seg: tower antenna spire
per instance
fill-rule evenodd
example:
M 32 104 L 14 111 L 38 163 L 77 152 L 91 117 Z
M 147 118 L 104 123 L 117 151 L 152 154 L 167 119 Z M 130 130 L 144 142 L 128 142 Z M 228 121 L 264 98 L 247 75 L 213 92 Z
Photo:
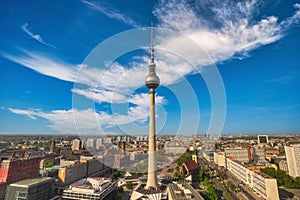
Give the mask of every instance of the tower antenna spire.
M 151 24 L 151 63 L 154 63 L 154 26 L 152 21 Z

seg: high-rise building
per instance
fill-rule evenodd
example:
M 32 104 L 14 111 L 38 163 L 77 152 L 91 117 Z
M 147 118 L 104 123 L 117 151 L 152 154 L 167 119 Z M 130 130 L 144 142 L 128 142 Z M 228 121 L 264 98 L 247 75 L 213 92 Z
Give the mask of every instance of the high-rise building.
M 268 144 L 268 135 L 258 135 L 258 143 L 261 144 Z
M 103 147 L 103 138 L 97 138 L 96 141 L 96 148 L 98 151 L 101 147 L 102 145 Z
M 296 177 L 300 177 L 300 144 L 296 144 L 289 146 L 285 146 L 285 150 L 287 163 L 288 167 L 289 175 L 295 178 Z
M 86 142 L 86 147 L 89 148 L 94 148 L 95 144 L 95 140 L 92 138 L 88 138 Z
M 50 199 L 55 196 L 54 183 L 55 182 L 53 178 L 47 177 L 43 177 L 41 178 L 27 179 L 14 183 L 10 184 L 7 188 L 7 190 L 5 200 L 21 199 L 40 200 L 46 200 Z
M 152 43 L 151 48 L 151 62 L 149 66 L 149 70 L 145 83 L 148 88 L 149 88 L 150 92 L 150 115 L 149 126 L 148 153 L 148 177 L 145 189 L 155 188 L 157 191 L 158 187 L 157 174 L 156 168 L 157 170 L 156 161 L 156 137 L 155 116 L 155 89 L 159 86 L 160 82 L 160 80 L 156 73 L 155 69 L 156 65 L 154 61 L 154 33 L 153 28 L 152 26 L 151 33 L 151 39 Z
M 72 140 L 71 144 L 72 142 L 71 148 L 73 151 L 76 150 L 80 150 L 82 144 L 81 140 L 77 139 L 76 139 Z

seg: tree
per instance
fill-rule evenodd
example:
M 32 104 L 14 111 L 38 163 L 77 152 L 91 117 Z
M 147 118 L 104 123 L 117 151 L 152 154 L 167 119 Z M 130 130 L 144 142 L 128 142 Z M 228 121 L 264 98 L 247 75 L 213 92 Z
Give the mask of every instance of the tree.
M 129 181 L 125 183 L 127 184 L 126 185 L 127 189 L 132 189 L 132 183 L 133 182 Z
M 228 181 L 227 184 L 228 188 L 229 188 L 234 191 L 235 191 L 236 186 L 230 181 Z
M 52 160 L 48 160 L 44 162 L 44 168 L 49 168 L 55 165 L 55 162 Z
M 199 171 L 199 182 L 203 182 L 204 181 L 204 177 L 205 173 L 204 175 L 204 171 L 205 170 L 201 169 Z
M 208 186 L 210 183 L 208 178 L 206 177 L 205 176 L 203 183 L 204 185 Z
M 212 184 L 210 184 L 207 186 L 207 190 L 205 194 L 206 195 L 208 199 L 213 200 L 218 200 L 218 195 L 214 188 Z
M 179 177 L 179 175 L 177 171 L 176 170 L 173 176 L 175 177 Z

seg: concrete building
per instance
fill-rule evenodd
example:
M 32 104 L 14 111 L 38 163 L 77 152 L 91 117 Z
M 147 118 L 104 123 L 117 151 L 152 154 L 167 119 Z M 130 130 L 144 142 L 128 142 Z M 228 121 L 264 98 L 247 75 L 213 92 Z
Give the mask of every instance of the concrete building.
M 258 135 L 258 144 L 268 144 L 269 143 L 268 139 L 268 135 Z
M 96 149 L 99 150 L 102 145 L 103 147 L 103 138 L 97 138 L 96 141 Z
M 243 148 L 239 147 L 241 148 L 227 148 L 225 149 L 225 153 L 226 157 L 230 157 L 233 158 L 238 161 L 242 162 L 247 163 L 251 160 L 252 160 L 251 153 L 251 149 L 249 148 Z
M 248 163 L 252 161 L 256 161 L 260 162 L 265 161 L 265 149 L 263 148 L 253 148 L 249 147 L 245 148 L 239 147 L 237 148 L 227 148 L 225 149 L 225 153 L 226 157 L 230 157 L 240 162 Z
M 300 144 L 296 144 L 289 146 L 285 146 L 286 159 L 288 167 L 289 175 L 295 178 L 300 176 Z
M 167 192 L 168 200 L 182 200 L 186 199 L 191 200 L 204 200 L 204 198 L 189 184 L 171 183 L 173 184 L 169 184 L 167 188 Z
M 73 151 L 76 150 L 80 150 L 80 149 L 82 145 L 82 141 L 78 139 L 73 139 L 75 140 L 72 140 L 71 144 L 71 148 Z
M 225 167 L 226 162 L 225 161 L 225 152 L 214 152 L 214 160 L 215 164 L 216 164 L 221 167 Z
M 104 164 L 98 160 L 90 156 L 81 156 L 79 161 L 65 161 L 61 162 L 61 166 L 58 170 L 58 183 L 63 186 L 68 185 L 83 178 L 97 173 L 103 170 L 104 170 Z
M 268 200 L 279 200 L 279 195 L 278 191 L 277 180 L 262 173 L 257 169 L 254 167 L 245 167 L 242 163 L 230 159 L 226 159 L 227 164 L 227 170 L 229 171 L 245 184 L 247 184 L 257 195 L 258 196 Z
M 63 193 L 63 199 L 85 200 L 102 200 L 106 198 L 111 192 L 115 190 L 115 184 L 111 179 L 107 178 L 93 177 L 94 178 L 89 178 L 78 181 L 72 184 L 69 188 L 64 190 Z
M 288 173 L 289 173 L 287 161 L 285 160 L 281 160 L 279 163 L 279 169 L 284 171 Z
M 54 183 L 55 182 L 53 178 L 48 177 L 45 177 L 41 178 L 27 179 L 14 183 L 10 184 L 7 188 L 7 190 L 5 200 L 15 200 L 13 199 L 19 200 L 23 199 L 38 200 L 48 200 L 55 196 Z
M 87 173 L 87 167 L 86 163 L 82 163 L 78 162 L 74 164 L 62 167 L 59 168 L 58 173 L 58 183 L 63 186 L 68 185 L 84 177 L 86 177 Z
M 165 147 L 164 149 L 166 154 L 182 154 L 186 152 L 187 150 L 187 148 L 178 146 L 171 146 L 169 147 Z
M 92 138 L 88 138 L 86 141 L 86 147 L 89 148 L 94 148 L 95 146 L 95 140 Z
M 34 157 L 36 158 L 18 159 L 2 160 L 0 163 L 0 183 L 1 181 L 0 188 L 0 199 L 4 198 L 6 188 L 8 184 L 22 180 L 30 178 L 38 177 L 40 174 L 39 175 L 39 170 L 41 158 L 39 157 Z

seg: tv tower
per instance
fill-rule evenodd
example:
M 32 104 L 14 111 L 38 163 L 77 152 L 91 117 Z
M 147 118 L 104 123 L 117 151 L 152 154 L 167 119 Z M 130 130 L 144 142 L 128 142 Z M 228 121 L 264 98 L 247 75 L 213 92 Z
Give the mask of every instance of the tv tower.
M 154 32 L 153 23 L 151 23 L 151 61 L 149 65 L 149 71 L 145 81 L 145 85 L 149 88 L 150 92 L 150 115 L 149 128 L 148 159 L 148 177 L 145 189 L 155 188 L 157 190 L 159 189 L 158 185 L 156 167 L 157 169 L 156 162 L 156 137 L 155 116 L 155 89 L 159 86 L 160 82 L 159 78 L 156 74 L 155 69 L 156 65 L 154 61 Z

